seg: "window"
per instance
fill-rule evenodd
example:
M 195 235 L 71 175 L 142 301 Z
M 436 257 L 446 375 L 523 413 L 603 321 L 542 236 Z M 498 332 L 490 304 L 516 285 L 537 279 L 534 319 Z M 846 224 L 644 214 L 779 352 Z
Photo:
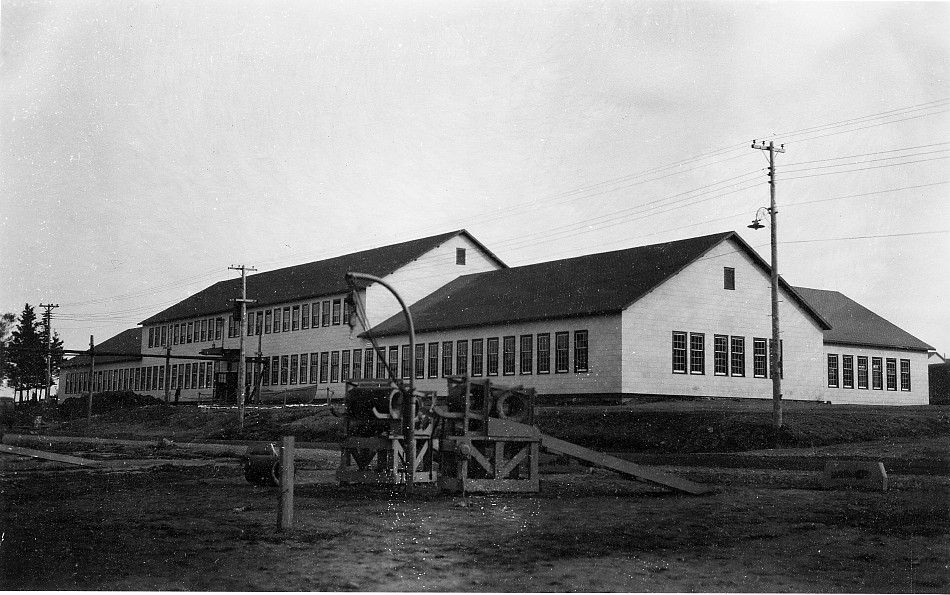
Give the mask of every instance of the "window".
M 472 376 L 482 376 L 484 372 L 484 339 L 472 339 Z
M 201 320 L 200 335 L 200 341 L 205 343 L 208 339 L 208 320 Z
M 373 372 L 374 354 L 374 350 L 371 348 L 366 348 L 363 353 L 364 353 L 363 370 L 363 376 L 366 378 L 373 378 L 374 376 Z
M 911 391 L 911 369 L 910 367 L 911 363 L 909 359 L 900 359 L 900 389 L 903 391 Z
M 886 372 L 887 390 L 897 390 L 897 372 L 896 359 L 892 358 L 886 358 Z
M 200 326 L 199 322 L 196 321 L 194 325 L 193 332 L 193 342 L 197 343 L 199 340 L 200 330 Z
M 574 333 L 575 346 L 574 349 L 574 356 L 575 360 L 574 369 L 575 373 L 587 372 L 589 368 L 588 330 L 579 330 Z
M 400 368 L 401 378 L 410 378 L 411 372 L 413 354 L 411 353 L 409 345 L 403 345 L 401 351 L 401 364 Z
M 146 367 L 145 372 L 145 385 L 144 390 L 148 391 L 152 389 L 152 382 L 153 372 L 151 367 Z
M 690 333 L 690 374 L 705 374 L 704 345 L 704 334 L 700 333 Z
M 468 340 L 460 340 L 456 342 L 456 375 L 464 376 L 468 374 Z
M 178 388 L 185 388 L 186 380 L 188 376 L 187 364 L 179 364 L 178 373 Z M 131 374 L 131 370 L 127 370 L 130 374 Z M 126 380 L 129 381 L 128 377 Z
M 414 374 L 416 378 L 425 378 L 426 350 L 426 346 L 423 342 L 419 344 L 415 345 L 415 367 Z
M 876 357 L 872 359 L 872 388 L 875 390 L 883 390 L 883 358 Z
M 170 389 L 173 390 L 177 389 L 177 382 L 178 364 L 171 364 L 170 385 Z M 123 390 L 122 383 L 122 370 L 120 370 L 119 386 L 119 390 Z
M 557 332 L 555 335 L 555 369 L 556 373 L 566 373 L 569 369 L 569 334 L 566 332 Z
M 246 312 L 246 336 L 252 336 L 254 331 L 254 314 L 251 312 Z
M 722 335 L 714 335 L 714 375 L 723 376 L 728 375 L 728 369 L 729 365 L 728 356 L 728 336 Z
M 733 336 L 731 339 L 731 376 L 745 376 L 745 364 L 744 337 L 739 337 Z
M 456 265 L 466 265 L 466 248 L 456 248 Z
M 292 306 L 291 313 L 291 330 L 294 331 L 300 330 L 300 306 Z
M 193 342 L 194 326 L 194 322 L 187 322 L 186 339 L 186 343 L 190 344 Z
M 399 348 L 396 346 L 390 346 L 388 350 L 388 364 L 389 372 L 388 376 L 395 378 L 399 378 Z
M 548 333 L 537 334 L 537 374 L 550 374 L 550 334 Z
M 857 387 L 860 389 L 868 389 L 868 358 L 865 356 L 857 356 Z
M 533 374 L 534 362 L 533 363 L 534 354 L 533 335 L 520 335 L 520 374 L 525 375 Z
M 163 365 L 158 367 L 158 389 L 165 389 L 165 366 Z M 113 391 L 115 388 L 113 385 Z
M 387 369 L 387 364 L 385 359 L 386 355 L 385 347 L 381 347 L 377 355 L 376 372 L 376 378 L 388 378 Z
M 362 349 L 354 349 L 352 352 L 352 367 L 353 365 L 352 378 L 355 379 L 360 379 L 363 377 L 362 356 Z
M 503 339 L 503 371 L 502 369 L 503 375 L 513 375 L 515 372 L 515 336 L 505 336 Z
M 854 359 L 852 355 L 842 355 L 842 388 L 850 389 L 854 389 Z
M 350 361 L 350 355 L 351 355 L 349 350 L 343 350 L 341 353 L 341 380 L 346 380 L 351 378 Z
M 291 323 L 290 316 L 291 311 L 290 307 L 284 307 L 282 311 L 283 312 L 282 316 L 283 316 L 281 328 L 283 332 L 289 332 L 291 327 Z
M 271 380 L 270 385 L 278 385 L 279 383 L 280 365 L 278 356 L 272 356 L 271 359 L 270 370 Z
M 320 383 L 327 383 L 329 379 L 329 352 L 322 352 L 320 355 Z
M 150 327 L 148 330 L 148 346 L 149 348 L 153 347 L 154 333 L 154 328 Z
M 319 353 L 315 352 L 309 354 L 309 384 L 318 384 L 319 362 Z
M 351 309 L 344 301 L 342 309 L 342 324 L 346 325 L 350 324 L 350 311 Z M 355 308 L 355 303 L 353 307 Z
M 325 299 L 322 303 L 321 326 L 325 327 L 330 325 L 330 301 Z
M 438 370 L 439 362 L 438 360 L 439 342 L 430 342 L 428 345 L 428 378 L 438 378 Z
M 341 310 L 342 302 L 339 298 L 332 301 L 332 325 L 336 326 L 341 324 Z
M 174 346 L 179 344 L 180 332 L 180 327 L 176 324 L 177 325 L 173 325 L 173 342 Z
M 285 355 L 280 357 L 280 385 L 287 385 L 289 378 L 289 356 Z
M 672 373 L 685 374 L 687 371 L 687 333 L 675 331 L 672 334 Z M 560 362 L 557 366 L 560 367 Z
M 216 318 L 215 321 L 215 340 L 219 342 L 222 338 L 223 328 L 224 322 L 223 318 Z
M 186 390 L 192 388 L 192 368 L 197 366 L 190 363 L 186 363 L 185 366 L 184 382 Z M 135 381 L 136 388 L 138 388 L 139 384 L 141 368 L 137 369 L 136 368 Z
M 452 366 L 453 348 L 453 341 L 444 341 L 442 345 L 442 376 L 447 377 L 452 375 L 453 365 Z
M 281 320 L 281 308 L 273 308 L 273 317 L 274 321 L 273 326 L 273 333 L 277 333 L 281 332 L 282 321 Z
M 729 290 L 735 290 L 735 269 L 731 267 L 724 267 L 723 271 L 724 275 L 724 289 Z
M 290 356 L 289 371 L 289 384 L 293 385 L 297 384 L 298 376 L 298 366 L 299 364 L 298 355 L 295 354 Z
M 266 357 L 261 365 L 260 363 L 261 369 L 260 367 L 261 384 L 264 386 L 269 386 L 270 382 L 270 375 L 269 360 Z
M 303 304 L 301 307 L 301 329 L 309 329 L 311 320 L 310 317 L 310 304 Z
M 497 376 L 499 372 L 499 341 L 497 337 L 487 339 L 487 374 L 490 376 Z
M 263 311 L 257 311 L 255 317 L 255 335 L 261 335 L 263 330 Z
M 340 352 L 338 351 L 331 352 L 330 375 L 330 382 L 338 382 L 340 378 Z
M 827 357 L 828 379 L 828 388 L 837 388 L 839 385 L 838 354 L 828 354 Z
M 320 325 L 320 315 L 321 311 L 320 306 L 320 302 L 314 302 L 311 306 L 311 328 L 318 328 Z
M 753 375 L 757 378 L 768 378 L 767 346 L 767 342 L 765 338 L 753 338 Z

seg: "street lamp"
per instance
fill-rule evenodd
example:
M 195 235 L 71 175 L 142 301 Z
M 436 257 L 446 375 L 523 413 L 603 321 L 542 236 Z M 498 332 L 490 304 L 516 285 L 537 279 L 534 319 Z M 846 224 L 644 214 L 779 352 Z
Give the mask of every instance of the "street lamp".
M 769 151 L 770 206 L 759 208 L 752 223 L 748 227 L 754 230 L 763 228 L 760 215 L 764 210 L 768 213 L 770 220 L 771 242 L 771 256 L 770 271 L 771 293 L 772 345 L 769 351 L 770 371 L 772 380 L 773 398 L 773 425 L 777 442 L 778 434 L 783 425 L 782 412 L 781 372 L 779 366 L 779 354 L 781 347 L 779 318 L 777 236 L 777 210 L 776 206 L 774 152 L 784 152 L 784 145 L 776 147 L 772 141 L 767 144 L 754 141 L 751 147 Z

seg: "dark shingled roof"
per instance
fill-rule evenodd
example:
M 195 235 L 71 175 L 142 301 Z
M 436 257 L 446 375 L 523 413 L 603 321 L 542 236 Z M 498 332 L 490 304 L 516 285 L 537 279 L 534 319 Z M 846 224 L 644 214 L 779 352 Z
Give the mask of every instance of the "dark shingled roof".
M 115 353 L 127 353 L 127 356 L 106 356 L 96 355 L 95 360 L 96 365 L 140 360 L 142 333 L 142 328 L 136 327 L 124 331 L 96 345 L 96 351 Z M 62 368 L 87 367 L 89 363 L 89 355 L 78 355 L 63 362 Z
M 795 287 L 796 291 L 816 310 L 831 323 L 832 328 L 824 332 L 824 341 L 827 343 L 926 351 L 933 348 L 902 329 L 839 292 L 835 291 Z
M 769 266 L 734 231 L 640 247 L 463 276 L 449 283 L 410 307 L 416 332 L 559 318 L 574 317 L 622 311 L 722 242 L 732 238 L 767 272 Z M 404 317 L 400 312 L 372 329 L 373 335 L 386 336 L 407 332 Z M 802 306 L 824 327 L 828 325 L 802 301 Z M 785 282 L 781 284 L 795 299 L 800 300 Z
M 473 242 L 501 267 L 507 266 L 464 229 L 447 233 L 318 261 L 251 275 L 247 277 L 247 298 L 258 300 L 254 307 L 259 307 L 322 296 L 343 293 L 349 290 L 344 278 L 345 273 L 352 271 L 367 273 L 382 278 L 458 235 L 463 235 Z M 229 310 L 231 306 L 230 300 L 241 296 L 241 278 L 233 278 L 215 284 L 148 318 L 139 324 L 145 325 L 221 313 Z

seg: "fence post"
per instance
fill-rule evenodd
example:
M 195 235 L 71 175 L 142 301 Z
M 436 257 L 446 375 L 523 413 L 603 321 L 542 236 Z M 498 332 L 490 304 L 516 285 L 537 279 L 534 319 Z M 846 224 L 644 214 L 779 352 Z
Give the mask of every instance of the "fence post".
M 293 521 L 294 475 L 294 436 L 283 436 L 280 455 L 280 503 L 278 515 L 278 531 L 292 531 Z

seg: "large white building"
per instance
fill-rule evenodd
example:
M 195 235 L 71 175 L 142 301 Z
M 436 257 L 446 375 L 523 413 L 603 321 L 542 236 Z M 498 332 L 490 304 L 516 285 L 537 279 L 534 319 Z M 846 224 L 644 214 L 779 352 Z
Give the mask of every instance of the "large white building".
M 241 327 L 230 322 L 230 300 L 240 296 L 240 280 L 221 281 L 142 322 L 140 353 L 146 356 L 135 371 L 110 373 L 113 363 L 97 369 L 97 387 L 124 387 L 128 376 L 140 392 L 164 394 L 164 354 L 193 355 L 210 348 L 236 349 L 239 331 L 244 333 L 250 355 L 260 350 L 267 364 L 261 382 L 265 394 L 303 388 L 341 395 L 347 378 L 385 377 L 385 364 L 369 346 L 370 334 L 382 345 L 386 360 L 419 388 L 444 392 L 446 375 L 497 376 L 500 383 L 534 386 L 540 395 L 648 395 L 771 398 L 768 363 L 771 334 L 769 265 L 734 232 L 517 267 L 509 268 L 464 230 L 316 262 L 248 276 L 248 298 L 257 300 Z M 780 280 L 781 361 L 784 399 L 875 404 L 927 404 L 927 345 L 839 293 L 792 287 Z M 373 328 L 351 330 L 343 300 L 348 290 L 343 275 L 350 270 L 372 274 L 394 285 L 411 308 L 417 334 L 415 351 L 410 353 L 405 321 L 395 300 L 378 284 L 361 284 L 360 295 Z M 190 401 L 210 392 L 214 375 L 225 363 L 170 361 L 170 389 Z M 84 388 L 81 366 L 64 366 L 66 397 Z

